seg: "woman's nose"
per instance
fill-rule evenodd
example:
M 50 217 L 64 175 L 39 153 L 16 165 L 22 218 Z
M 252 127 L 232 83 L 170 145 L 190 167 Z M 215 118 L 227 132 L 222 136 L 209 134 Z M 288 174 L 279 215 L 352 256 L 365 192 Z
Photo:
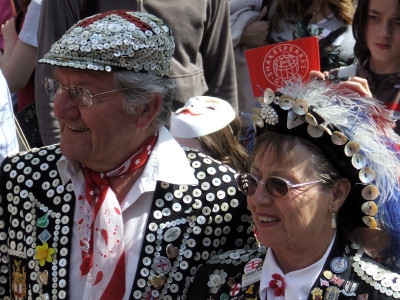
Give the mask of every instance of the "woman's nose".
M 392 26 L 393 26 L 390 21 L 389 23 L 387 20 L 387 22 L 383 22 L 381 27 L 379 31 L 380 36 L 387 38 L 392 36 Z
M 264 183 L 258 182 L 257 187 L 253 195 L 247 197 L 249 202 L 250 201 L 251 201 L 253 205 L 269 205 L 273 203 L 273 199 L 267 192 L 265 188 Z

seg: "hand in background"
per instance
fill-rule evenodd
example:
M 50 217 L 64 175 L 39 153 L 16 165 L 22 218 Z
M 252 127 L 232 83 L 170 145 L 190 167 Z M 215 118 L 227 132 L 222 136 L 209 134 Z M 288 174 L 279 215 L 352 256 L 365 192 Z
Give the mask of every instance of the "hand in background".
M 368 83 L 366 79 L 360 77 L 354 76 L 355 77 L 350 77 L 349 80 L 340 82 L 341 85 L 361 95 L 362 96 L 373 97 L 370 91 Z
M 26 85 L 36 65 L 37 48 L 31 45 L 25 43 L 20 40 L 15 29 L 15 24 L 14 19 L 11 19 L 1 26 L 1 28 L 5 41 L 4 53 L 2 57 L 0 66 L 11 92 L 16 92 Z
M 267 15 L 268 11 L 267 7 L 264 7 L 259 14 L 257 18 L 254 22 L 247 25 L 244 29 L 241 38 L 240 43 L 245 44 L 252 47 L 259 47 L 268 44 L 267 39 L 269 34 L 270 26 L 270 21 L 261 21 Z
M 15 23 L 14 18 L 10 19 L 11 20 L 6 21 L 6 23 L 1 26 L 1 30 L 5 40 L 5 43 L 9 43 L 14 45 L 17 43 L 18 39 L 18 35 L 15 29 Z
M 326 71 L 322 72 L 314 70 L 310 71 L 310 80 L 316 79 L 325 80 L 326 76 L 330 75 L 328 74 L 330 73 Z
M 354 76 L 347 79 L 349 80 L 343 81 L 339 81 L 338 84 L 339 84 L 343 87 L 351 90 L 357 93 L 362 96 L 373 97 L 370 91 L 368 83 L 366 79 L 360 77 Z M 327 71 L 322 72 L 313 70 L 310 73 L 310 80 L 317 79 L 325 80 L 329 74 Z

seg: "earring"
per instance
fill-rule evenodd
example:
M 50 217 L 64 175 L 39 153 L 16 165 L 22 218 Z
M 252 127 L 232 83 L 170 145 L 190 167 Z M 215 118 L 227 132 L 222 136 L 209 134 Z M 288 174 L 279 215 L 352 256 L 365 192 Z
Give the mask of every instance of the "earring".
M 252 223 L 251 226 L 256 242 L 257 247 L 260 247 L 260 244 L 258 238 L 258 231 L 254 223 Z
M 332 207 L 332 217 L 331 226 L 332 228 L 336 228 L 336 227 L 337 223 L 336 225 L 335 213 L 335 209 L 336 208 Z

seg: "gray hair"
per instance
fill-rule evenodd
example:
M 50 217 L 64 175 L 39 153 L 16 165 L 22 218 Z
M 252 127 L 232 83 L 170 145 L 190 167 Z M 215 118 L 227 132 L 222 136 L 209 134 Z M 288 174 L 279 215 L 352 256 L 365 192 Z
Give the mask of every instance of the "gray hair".
M 156 117 L 152 122 L 150 130 L 154 132 L 169 123 L 171 115 L 171 108 L 173 100 L 175 87 L 175 80 L 168 78 L 145 73 L 140 73 L 122 70 L 120 71 L 113 72 L 114 76 L 114 81 L 117 89 L 128 88 L 130 89 L 123 91 L 124 111 L 127 114 L 134 114 L 134 113 L 138 107 L 143 107 L 158 94 L 161 96 L 162 101 L 160 109 Z

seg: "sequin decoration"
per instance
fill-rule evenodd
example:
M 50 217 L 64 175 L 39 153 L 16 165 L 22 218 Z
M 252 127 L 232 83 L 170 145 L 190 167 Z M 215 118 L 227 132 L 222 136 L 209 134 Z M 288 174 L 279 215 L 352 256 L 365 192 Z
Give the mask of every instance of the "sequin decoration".
M 109 72 L 124 69 L 167 77 L 170 73 L 170 62 L 175 48 L 174 39 L 169 28 L 164 24 L 162 20 L 150 14 L 137 12 L 119 10 L 99 14 L 82 20 L 70 28 L 57 42 L 53 44 L 49 52 L 38 62 L 58 66 Z

